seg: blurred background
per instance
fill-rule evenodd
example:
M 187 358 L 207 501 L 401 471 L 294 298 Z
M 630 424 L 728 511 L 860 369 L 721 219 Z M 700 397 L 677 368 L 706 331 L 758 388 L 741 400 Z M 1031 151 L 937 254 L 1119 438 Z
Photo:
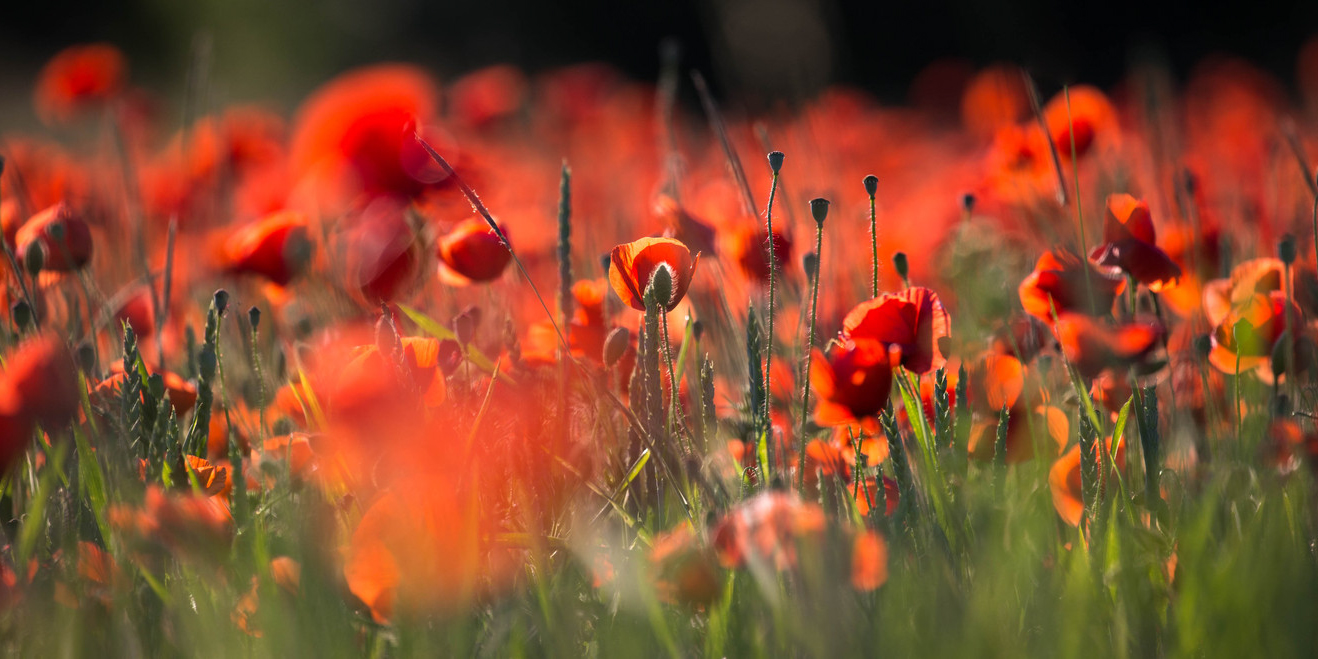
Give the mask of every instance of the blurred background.
M 41 63 L 72 42 L 111 41 L 129 53 L 134 81 L 162 91 L 181 89 L 195 42 L 210 43 L 212 89 L 225 101 L 262 99 L 287 107 L 323 80 L 353 65 L 382 60 L 406 60 L 426 65 L 444 79 L 486 64 L 514 63 L 531 72 L 580 61 L 608 61 L 636 79 L 656 79 L 660 67 L 659 44 L 668 36 L 681 43 L 683 67 L 705 70 L 717 90 L 753 105 L 771 99 L 800 98 L 830 82 L 852 83 L 888 101 L 904 101 L 918 75 L 937 59 L 959 59 L 947 69 L 1007 59 L 1030 67 L 1044 83 L 1087 82 L 1109 86 L 1136 60 L 1162 61 L 1179 77 L 1206 56 L 1220 52 L 1244 57 L 1292 85 L 1298 47 L 1318 30 L 1318 3 L 1297 1 L 1250 3 L 1159 3 L 1124 0 L 1093 2 L 930 0 L 899 2 L 845 2 L 834 0 L 663 0 L 658 2 L 350 0 L 322 0 L 312 3 L 277 0 L 45 0 L 7 3 L 0 24 L 0 89 L 28 89 Z M 2 107 L 26 106 L 28 100 L 8 94 Z

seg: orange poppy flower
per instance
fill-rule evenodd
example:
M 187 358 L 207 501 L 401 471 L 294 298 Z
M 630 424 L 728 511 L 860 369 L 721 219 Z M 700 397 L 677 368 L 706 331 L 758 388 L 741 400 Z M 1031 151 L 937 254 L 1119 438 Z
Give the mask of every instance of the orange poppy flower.
M 185 464 L 188 474 L 180 474 L 180 480 L 176 483 L 185 487 L 190 487 L 191 479 L 195 479 L 199 491 L 207 496 L 227 496 L 231 486 L 231 478 L 227 469 L 202 458 L 191 455 L 185 455 Z
M 459 121 L 475 127 L 482 127 L 515 113 L 524 101 L 528 85 L 525 75 L 516 67 L 509 65 L 497 65 L 484 68 L 465 75 L 450 86 L 446 96 L 451 99 L 450 109 Z
M 1125 194 L 1116 194 L 1108 196 L 1104 227 L 1104 243 L 1093 250 L 1090 256 L 1099 265 L 1117 267 L 1151 290 L 1159 291 L 1176 286 L 1181 276 L 1181 269 L 1156 243 L 1156 234 L 1147 202 Z
M 874 340 L 861 338 L 847 341 L 833 349 L 827 358 L 817 350 L 811 362 L 810 383 L 819 398 L 814 411 L 816 423 L 825 426 L 860 424 L 867 419 L 873 426 L 873 418 L 887 405 L 892 383 L 892 376 L 888 347 Z
M 39 241 L 44 251 L 44 270 L 68 272 L 80 269 L 90 261 L 93 247 L 91 232 L 85 220 L 66 203 L 61 202 L 31 217 L 16 233 L 17 256 L 24 259 L 33 242 Z M 64 236 L 57 240 L 51 231 L 58 225 Z
M 1272 382 L 1271 357 L 1273 347 L 1286 329 L 1286 296 L 1277 290 L 1267 294 L 1257 293 L 1233 308 L 1211 334 L 1212 347 L 1208 361 L 1224 373 L 1234 373 L 1238 367 L 1242 373 L 1252 370 L 1266 382 Z M 1301 311 L 1291 302 L 1290 315 L 1298 321 L 1301 317 Z M 1241 331 L 1237 336 L 1236 325 L 1242 322 Z
M 127 63 L 122 53 L 114 46 L 103 42 L 69 47 L 57 54 L 45 66 L 39 75 L 34 94 L 34 102 L 37 114 L 47 124 L 66 122 L 81 112 L 103 105 L 117 96 L 123 89 L 127 73 Z
M 849 490 L 854 494 L 858 512 L 862 517 L 867 516 L 872 508 L 878 504 L 879 498 L 878 485 L 874 476 L 866 479 L 864 483 L 859 485 L 853 484 L 849 486 Z M 900 491 L 896 481 L 887 477 L 883 477 L 883 496 L 885 504 L 884 515 L 889 516 L 893 514 L 900 502 Z
M 6 379 L 0 379 L 0 475 L 8 474 L 11 468 L 21 460 L 32 440 L 33 434 L 33 418 L 24 408 L 18 390 Z
M 1022 405 L 1009 408 L 1006 443 L 1006 463 L 1013 464 L 1028 461 L 1035 456 L 1035 439 L 1036 433 L 1045 447 L 1052 446 L 1051 454 L 1056 455 L 1061 452 L 1069 438 L 1069 422 L 1066 412 L 1054 406 L 1041 404 L 1032 408 Z M 998 420 L 994 417 L 989 420 L 976 423 L 972 428 L 968 449 L 969 454 L 977 460 L 986 461 L 995 459 Z
M 292 211 L 280 211 L 272 214 L 257 222 L 239 228 L 223 243 L 223 269 L 235 273 L 247 273 L 259 275 L 280 286 L 285 286 L 306 269 L 310 262 L 313 245 L 310 238 L 305 217 L 300 213 Z
M 1228 278 L 1212 280 L 1205 284 L 1203 294 L 1203 307 L 1205 316 L 1209 324 L 1214 327 L 1221 326 L 1232 311 L 1250 303 L 1256 294 L 1267 294 L 1285 291 L 1285 265 L 1277 258 L 1257 258 L 1240 263 L 1233 268 Z
M 1028 95 L 1021 70 L 1013 65 L 998 64 L 977 73 L 964 90 L 961 102 L 961 112 L 963 124 L 971 132 L 980 136 L 991 136 L 1001 128 L 1012 125 L 1025 117 L 1030 108 Z
M 168 557 L 184 557 L 217 562 L 228 554 L 233 536 L 233 521 L 224 502 L 211 497 L 179 492 L 167 493 L 155 484 L 148 487 L 144 502 L 140 507 L 124 504 L 111 505 L 106 512 L 110 525 L 137 559 L 154 561 Z
M 472 218 L 463 222 L 439 241 L 438 253 L 442 266 L 441 273 L 449 283 L 463 284 L 473 282 L 488 282 L 498 278 L 511 260 L 511 253 L 498 236 L 483 219 Z
M 1081 456 L 1079 444 L 1075 444 L 1053 463 L 1049 473 L 1049 483 L 1054 507 L 1061 518 L 1069 525 L 1078 527 L 1084 511 L 1084 500 L 1081 477 Z M 1111 483 L 1115 482 L 1116 476 L 1109 465 L 1109 459 L 1103 455 L 1095 455 L 1096 459 L 1101 461 L 1104 482 Z M 1115 461 L 1117 468 L 1124 471 L 1126 462 L 1125 451 L 1125 442 L 1124 438 L 1117 442 Z M 1110 455 L 1112 448 L 1112 437 L 1101 443 L 1096 442 L 1094 447 L 1096 454 L 1100 446 Z
M 1114 374 L 1110 371 L 1105 371 L 1094 378 L 1090 393 L 1093 402 L 1101 406 L 1113 414 L 1118 414 L 1121 408 L 1131 397 L 1133 390 L 1127 378 L 1123 376 Z
M 1162 335 L 1161 326 L 1151 322 L 1134 322 L 1115 327 L 1109 327 L 1083 314 L 1065 313 L 1059 316 L 1054 328 L 1064 355 L 1084 378 L 1093 378 L 1105 369 L 1125 367 L 1138 361 L 1154 349 Z
M 868 530 L 856 535 L 853 542 L 851 584 L 856 590 L 864 592 L 875 590 L 886 582 L 888 575 L 888 552 L 886 542 L 877 531 Z
M 721 578 L 717 563 L 697 536 L 690 523 L 680 525 L 658 537 L 653 544 L 647 557 L 651 574 L 658 595 L 665 603 L 706 604 L 712 602 L 721 592 Z
M 192 409 L 198 395 L 196 386 L 173 372 L 165 371 L 162 376 L 168 398 L 176 414 L 182 416 Z M 125 377 L 121 361 L 111 365 L 111 375 L 97 384 L 90 394 L 93 405 L 105 405 L 118 398 Z M 147 404 L 156 404 L 148 399 L 148 393 L 144 387 L 142 393 L 142 401 Z
M 672 311 L 683 298 L 691 282 L 699 257 L 699 253 L 692 257 L 687 247 L 678 240 L 660 237 L 648 237 L 617 246 L 611 251 L 610 283 L 620 298 L 635 310 L 645 311 L 643 296 L 654 274 L 661 267 L 666 268 L 672 277 L 673 283 L 671 298 L 663 305 L 667 311 Z
M 1018 293 L 1025 311 L 1050 326 L 1054 315 L 1070 311 L 1096 316 L 1103 316 L 1109 312 L 1117 295 L 1123 288 L 1123 280 L 1112 272 L 1097 268 L 1087 260 L 1083 260 L 1065 248 L 1056 248 L 1043 254 L 1037 262 L 1034 270 L 1019 286 Z
M 743 501 L 725 514 L 712 530 L 713 544 L 721 564 L 729 568 L 739 568 L 750 562 L 770 566 L 780 571 L 795 568 L 797 561 L 797 541 L 806 537 L 821 534 L 825 528 L 826 521 L 823 509 L 818 503 L 804 501 L 795 492 L 769 491 Z
M 357 69 L 343 74 L 321 87 L 306 100 L 298 112 L 291 142 L 291 161 L 296 172 L 329 177 L 327 191 L 341 194 L 341 189 L 357 189 L 371 197 L 383 196 L 414 197 L 438 178 L 427 155 L 413 139 L 413 127 L 422 127 L 433 118 L 438 106 L 437 91 L 426 72 L 408 65 L 386 64 Z
M 918 374 L 928 373 L 944 365 L 946 361 L 944 344 L 950 335 L 950 317 L 934 292 L 924 287 L 912 287 L 897 293 L 888 293 L 858 305 L 848 313 L 843 322 L 842 336 L 846 338 L 874 340 L 899 353 L 901 365 Z

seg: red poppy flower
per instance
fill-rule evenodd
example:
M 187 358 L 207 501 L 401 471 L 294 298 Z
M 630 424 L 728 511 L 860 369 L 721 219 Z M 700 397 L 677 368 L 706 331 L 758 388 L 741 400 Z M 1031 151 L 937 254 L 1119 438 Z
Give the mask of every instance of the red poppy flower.
M 17 390 L 8 380 L 0 380 L 0 476 L 8 474 L 11 468 L 21 460 L 32 440 L 33 434 L 33 422 L 31 414 L 24 409 L 23 402 Z
M 391 200 L 379 200 L 362 211 L 355 226 L 349 232 L 346 243 L 349 283 L 352 292 L 358 295 L 360 299 L 373 306 L 398 299 L 416 282 L 420 267 L 421 256 L 416 237 L 403 215 L 403 208 Z
M 126 323 L 131 326 L 139 339 L 145 339 L 153 336 L 156 332 L 155 313 L 150 289 L 145 286 L 138 286 L 130 291 L 119 306 L 113 313 L 113 322 L 112 333 L 118 334 L 122 325 Z
M 1026 116 L 1030 108 L 1028 95 L 1021 70 L 1013 65 L 998 64 L 977 73 L 966 87 L 961 100 L 962 121 L 969 131 L 980 136 L 991 136 L 1001 128 L 1012 125 Z
M 72 356 L 62 340 L 52 335 L 47 335 L 24 342 L 8 359 L 2 379 L 15 389 L 24 413 L 52 434 L 74 419 L 78 415 L 80 398 L 76 366 Z
M 463 222 L 439 241 L 438 256 L 444 268 L 441 272 L 450 283 L 488 282 L 498 278 L 511 260 L 511 253 L 498 236 L 483 219 L 472 218 Z
M 1257 258 L 1240 263 L 1233 268 L 1228 278 L 1211 280 L 1205 284 L 1203 295 L 1203 307 L 1205 316 L 1209 324 L 1214 327 L 1221 326 L 1232 311 L 1248 304 L 1256 294 L 1267 294 L 1285 291 L 1285 265 L 1277 258 Z
M 123 54 L 111 44 L 97 43 L 69 47 L 59 53 L 46 64 L 39 76 L 34 95 L 34 102 L 38 116 L 48 124 L 66 122 L 81 112 L 101 106 L 118 95 L 123 88 L 127 72 L 127 65 Z
M 192 409 L 198 395 L 196 386 L 174 373 L 166 371 L 161 374 L 167 395 L 176 414 L 182 416 Z M 112 374 L 95 386 L 90 395 L 94 405 L 102 406 L 118 399 L 125 377 L 121 361 L 111 365 Z M 143 403 L 155 405 L 155 401 L 148 399 L 148 393 L 144 387 L 142 393 Z
M 448 96 L 451 100 L 450 108 L 459 120 L 471 126 L 482 127 L 514 113 L 522 105 L 528 86 L 526 78 L 518 68 L 508 65 L 496 65 L 472 72 L 452 84 Z
M 147 489 L 145 500 L 141 507 L 119 504 L 110 506 L 106 514 L 110 524 L 133 554 L 140 559 L 161 559 L 165 557 L 185 557 L 215 561 L 221 560 L 229 552 L 233 535 L 233 522 L 226 505 L 219 499 L 187 493 L 167 493 L 155 484 Z
M 1129 366 L 1144 357 L 1157 346 L 1162 334 L 1161 327 L 1153 322 L 1134 322 L 1111 328 L 1083 314 L 1067 313 L 1059 316 L 1054 329 L 1066 357 L 1084 378 L 1093 378 L 1105 369 Z
M 226 270 L 236 273 L 249 273 L 259 275 L 280 286 L 285 286 L 305 270 L 310 262 L 312 246 L 305 217 L 300 213 L 292 211 L 275 212 L 260 221 L 239 228 L 225 241 L 223 249 L 223 263 Z
M 900 364 L 918 374 L 926 374 L 946 364 L 944 343 L 950 335 L 950 318 L 937 295 L 927 288 L 913 287 L 897 293 L 888 293 L 858 305 L 848 313 L 843 322 L 843 338 L 874 340 L 900 353 Z
M 656 538 L 647 557 L 651 574 L 658 595 L 664 602 L 701 605 L 711 603 L 721 592 L 721 578 L 717 564 L 708 547 L 704 546 L 690 523 L 680 525 Z
M 796 493 L 769 491 L 742 502 L 727 513 L 712 530 L 713 543 L 720 562 L 727 568 L 742 567 L 751 561 L 780 570 L 794 568 L 797 562 L 797 541 L 806 537 L 823 533 L 825 526 L 824 510 L 816 503 L 803 501 Z
M 1181 269 L 1164 251 L 1157 247 L 1155 230 L 1147 202 L 1125 194 L 1115 194 L 1108 196 L 1104 227 L 1104 243 L 1093 250 L 1090 256 L 1099 265 L 1117 267 L 1154 291 L 1160 291 L 1174 286 L 1180 281 Z
M 327 183 L 336 188 L 355 188 L 369 196 L 413 197 L 438 180 L 428 156 L 413 139 L 413 128 L 424 126 L 435 114 L 438 104 L 437 91 L 428 76 L 420 69 L 406 65 L 386 64 L 357 69 L 341 75 L 314 92 L 299 110 L 292 139 L 291 160 L 296 172 L 330 177 Z
M 1071 159 L 1073 135 L 1076 158 L 1083 157 L 1098 140 L 1114 131 L 1117 126 L 1115 108 L 1102 92 L 1092 86 L 1073 86 L 1065 93 L 1060 93 L 1050 100 L 1043 109 L 1044 120 L 1059 156 L 1067 160 Z
M 811 362 L 810 383 L 819 398 L 815 408 L 815 422 L 823 426 L 858 424 L 867 419 L 872 419 L 887 405 L 892 383 L 892 375 L 888 348 L 877 340 L 861 338 L 850 340 L 834 348 L 827 358 L 817 350 Z
M 730 254 L 746 276 L 756 282 L 767 282 L 769 275 L 768 248 L 768 233 L 764 228 L 749 226 L 739 230 L 733 229 L 728 231 L 726 253 Z M 785 265 L 793 263 L 793 241 L 781 231 L 775 230 L 773 238 L 774 256 L 780 278 Z
M 17 255 L 24 259 L 33 242 L 39 241 L 44 251 L 44 269 L 55 271 L 72 271 L 80 269 L 90 261 L 93 247 L 91 232 L 85 220 L 66 203 L 58 203 L 31 217 L 16 233 Z M 57 239 L 53 233 L 63 231 L 62 237 Z
M 699 253 L 692 257 L 687 247 L 678 240 L 660 237 L 647 237 L 615 247 L 611 253 L 610 282 L 618 296 L 632 308 L 641 311 L 645 310 L 643 296 L 654 274 L 660 267 L 667 268 L 673 281 L 672 296 L 663 305 L 667 311 L 672 311 L 683 298 L 691 282 L 699 257 Z
M 881 534 L 871 529 L 856 535 L 853 542 L 851 584 L 856 590 L 864 592 L 875 590 L 886 582 L 888 575 L 888 548 Z
M 1037 262 L 1034 271 L 1018 286 L 1019 297 L 1026 312 L 1051 326 L 1054 315 L 1070 311 L 1095 316 L 1103 316 L 1109 312 L 1116 297 L 1123 287 L 1123 280 L 1114 273 L 1097 268 L 1065 248 L 1056 248 L 1043 254 Z
M 857 511 L 862 517 L 867 516 L 872 508 L 878 504 L 880 495 L 875 477 L 866 478 L 865 483 L 848 485 L 849 489 L 855 496 Z M 893 514 L 900 502 L 900 492 L 897 482 L 884 476 L 883 485 L 884 515 L 888 516 Z

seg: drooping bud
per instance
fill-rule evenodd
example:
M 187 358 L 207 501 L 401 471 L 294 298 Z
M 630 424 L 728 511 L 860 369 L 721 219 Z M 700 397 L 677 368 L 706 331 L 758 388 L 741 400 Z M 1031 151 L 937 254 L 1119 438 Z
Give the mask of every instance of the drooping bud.
M 1295 262 L 1297 254 L 1296 244 L 1294 236 L 1290 234 L 1286 234 L 1280 240 L 1278 246 L 1278 257 L 1285 265 L 1289 266 Z
M 1206 359 L 1211 352 L 1212 348 L 1212 341 L 1211 336 L 1207 334 L 1196 336 L 1193 342 L 1194 351 L 1199 359 Z
M 830 203 L 829 200 L 822 198 L 816 198 L 809 202 L 813 218 L 818 225 L 822 225 L 827 216 Z
M 33 317 L 32 309 L 26 300 L 19 299 L 11 307 L 11 320 L 20 332 L 24 331 L 32 323 Z
M 907 255 L 903 252 L 898 251 L 893 256 L 893 265 L 900 278 L 904 281 L 908 280 L 909 270 L 909 265 Z
M 869 197 L 875 197 L 877 192 L 878 178 L 874 175 L 867 175 L 863 180 L 864 187 Z
M 253 331 L 255 331 L 259 328 L 261 316 L 260 309 L 254 305 L 248 311 L 248 317 L 249 323 Z
M 808 279 L 813 279 L 816 274 L 818 266 L 818 256 L 813 252 L 807 252 L 802 258 L 802 265 Z
M 962 195 L 961 200 L 961 205 L 964 212 L 969 213 L 973 211 L 977 199 L 973 193 L 967 192 Z
M 604 253 L 600 258 L 601 266 L 605 276 L 607 277 L 610 269 L 611 263 L 611 253 Z
M 471 342 L 474 337 L 476 329 L 480 316 L 479 309 L 475 307 L 471 307 L 454 317 L 453 322 L 454 332 L 460 345 L 466 345 Z
M 1289 358 L 1292 352 L 1291 347 L 1291 331 L 1288 329 L 1282 332 L 1272 347 L 1271 352 L 1271 371 L 1275 379 L 1283 374 L 1292 372 L 1292 370 Z
M 84 373 L 90 374 L 94 372 L 96 365 L 96 352 L 94 347 L 88 342 L 84 342 L 78 346 L 75 356 L 79 369 Z
M 768 154 L 767 158 L 773 174 L 777 175 L 780 171 L 785 157 L 783 153 L 779 151 L 773 151 Z
M 693 337 L 696 341 L 700 341 L 702 339 L 704 330 L 704 323 L 698 319 L 693 321 L 692 326 L 692 331 Z
M 28 244 L 27 248 L 23 256 L 23 263 L 29 276 L 35 279 L 42 269 L 45 262 L 45 248 L 41 241 L 35 240 Z
M 624 327 L 617 327 L 608 334 L 604 345 L 603 356 L 603 361 L 606 367 L 611 368 L 615 366 L 622 357 L 630 343 L 630 333 L 628 329 Z

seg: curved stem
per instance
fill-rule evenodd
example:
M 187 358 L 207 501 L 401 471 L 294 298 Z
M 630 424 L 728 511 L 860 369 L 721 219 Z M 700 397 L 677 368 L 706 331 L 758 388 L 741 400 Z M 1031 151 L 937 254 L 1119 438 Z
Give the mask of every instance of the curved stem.
M 814 347 L 819 289 L 819 284 L 822 268 L 822 222 L 817 225 L 815 251 L 816 259 L 812 284 L 811 307 L 806 345 L 806 364 L 803 376 L 803 399 L 799 424 L 798 441 L 798 489 L 804 491 L 806 441 L 805 431 L 807 416 L 809 412 L 809 397 L 811 386 L 809 379 Z

